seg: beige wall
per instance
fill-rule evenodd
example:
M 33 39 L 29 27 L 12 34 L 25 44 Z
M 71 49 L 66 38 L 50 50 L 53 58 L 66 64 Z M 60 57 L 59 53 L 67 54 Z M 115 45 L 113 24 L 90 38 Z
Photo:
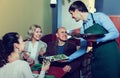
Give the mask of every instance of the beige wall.
M 25 36 L 28 29 L 30 25 L 35 24 L 41 25 L 41 26 L 43 30 L 43 34 L 47 34 L 51 32 L 52 30 L 52 26 L 51 26 L 52 21 L 51 18 L 52 20 L 51 8 L 49 6 L 49 2 L 50 4 L 49 0 L 0 0 L 0 38 L 7 32 L 15 31 L 20 33 L 23 37 Z

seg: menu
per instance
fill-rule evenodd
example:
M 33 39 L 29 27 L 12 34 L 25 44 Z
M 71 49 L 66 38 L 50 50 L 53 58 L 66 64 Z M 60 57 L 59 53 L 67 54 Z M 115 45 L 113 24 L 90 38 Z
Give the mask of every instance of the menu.
M 66 60 L 69 58 L 69 57 L 64 54 L 57 54 L 59 55 L 48 56 L 44 58 L 47 59 L 48 59 L 52 62 L 53 61 Z

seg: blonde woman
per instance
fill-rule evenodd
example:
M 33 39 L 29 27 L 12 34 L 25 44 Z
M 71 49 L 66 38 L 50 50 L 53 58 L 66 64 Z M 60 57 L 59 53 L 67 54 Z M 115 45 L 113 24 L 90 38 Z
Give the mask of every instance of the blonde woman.
M 27 41 L 25 41 L 25 46 L 26 54 L 24 55 L 24 59 L 25 59 L 31 64 L 35 63 L 35 64 L 39 63 L 38 58 L 39 54 L 41 56 L 43 56 L 44 52 L 45 53 L 47 45 L 46 43 L 40 40 L 42 36 L 42 30 L 40 26 L 38 25 L 33 25 L 29 28 L 28 35 L 29 37 Z M 28 54 L 30 55 L 25 55 Z

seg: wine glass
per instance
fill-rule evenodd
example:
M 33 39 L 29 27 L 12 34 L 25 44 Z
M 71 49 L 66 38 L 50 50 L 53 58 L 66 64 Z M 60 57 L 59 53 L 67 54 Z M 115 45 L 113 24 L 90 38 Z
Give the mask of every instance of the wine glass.
M 28 51 L 24 52 L 24 57 L 23 55 L 24 59 L 28 59 L 30 56 L 31 52 L 26 52 Z

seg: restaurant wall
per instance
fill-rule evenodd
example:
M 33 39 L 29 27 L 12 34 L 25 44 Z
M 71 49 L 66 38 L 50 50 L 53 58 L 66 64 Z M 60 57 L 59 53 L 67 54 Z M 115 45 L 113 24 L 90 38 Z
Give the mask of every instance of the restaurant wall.
M 41 26 L 43 30 L 43 34 L 51 33 L 52 30 L 51 21 L 52 18 L 51 13 L 50 3 L 49 0 L 0 0 L 0 39 L 5 33 L 10 32 L 19 32 L 24 38 L 26 35 L 26 33 L 30 25 L 35 24 L 37 24 Z
M 120 0 L 95 0 L 95 5 L 97 13 L 99 10 L 99 12 L 103 12 L 109 15 L 120 15 L 120 9 L 119 11 L 120 7 L 120 3 L 119 5 L 120 1 Z

